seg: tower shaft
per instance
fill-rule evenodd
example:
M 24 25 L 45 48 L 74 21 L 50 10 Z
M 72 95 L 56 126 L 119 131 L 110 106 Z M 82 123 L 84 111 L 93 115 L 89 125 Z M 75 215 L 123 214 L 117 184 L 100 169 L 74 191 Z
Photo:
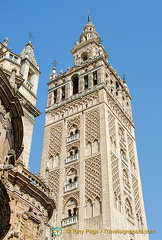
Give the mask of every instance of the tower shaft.
M 74 58 L 74 66 L 66 72 L 56 76 L 56 71 L 54 70 L 50 77 L 48 96 L 48 104 L 46 110 L 46 119 L 41 169 L 41 177 L 49 186 L 57 205 L 56 210 L 53 217 L 52 224 L 63 228 L 63 233 L 60 239 L 114 239 L 112 240 L 121 239 L 144 240 L 148 239 L 147 234 L 108 234 L 107 230 L 115 230 L 120 229 L 128 230 L 147 229 L 143 202 L 134 131 L 134 124 L 132 119 L 131 102 L 131 97 L 126 83 L 122 81 L 114 69 L 107 62 L 108 55 L 101 44 L 100 37 L 92 23 L 88 22 L 75 46 L 72 51 Z M 82 234 L 76 230 L 83 230 Z

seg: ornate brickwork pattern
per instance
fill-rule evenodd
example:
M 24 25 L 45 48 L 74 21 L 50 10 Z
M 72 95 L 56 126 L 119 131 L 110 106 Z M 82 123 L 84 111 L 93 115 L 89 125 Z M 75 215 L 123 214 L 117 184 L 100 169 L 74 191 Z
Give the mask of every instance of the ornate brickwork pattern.
M 77 126 L 78 129 L 80 129 L 80 116 L 78 116 L 74 118 L 67 121 L 67 128 L 68 134 L 70 131 L 72 127 L 73 129 L 73 126 Z
M 59 170 L 55 170 L 51 172 L 49 172 L 49 187 L 51 191 L 54 195 L 54 199 L 57 206 L 58 197 L 59 183 L 59 177 L 60 173 L 59 175 Z
M 59 155 L 61 151 L 61 147 L 62 133 L 62 123 L 61 123 L 57 125 L 54 125 L 56 126 L 50 128 L 50 132 L 49 147 L 49 157 L 53 156 L 55 157 L 58 153 Z
M 71 198 L 75 199 L 78 205 L 79 205 L 80 201 L 79 203 L 79 192 L 73 192 L 73 193 L 66 195 L 63 197 L 63 211 L 65 208 L 66 204 Z
M 99 108 L 95 109 L 86 113 L 85 118 L 85 136 L 86 146 L 89 142 L 92 143 L 96 140 L 98 140 L 99 142 L 100 136 L 100 129 L 99 124 L 100 126 L 99 122 L 100 124 L 99 117 Z
M 116 142 L 116 137 L 115 122 L 115 118 L 109 111 L 108 115 L 109 129 L 109 133 L 110 137 L 113 142 Z
M 97 91 L 93 93 L 78 99 L 73 102 L 69 103 L 65 105 L 60 106 L 58 109 L 54 109 L 54 112 L 52 114 L 55 120 L 58 120 L 58 117 L 64 116 L 64 114 L 71 115 L 71 113 L 78 112 L 79 109 L 87 108 L 86 107 L 87 104 L 95 105 L 99 100 L 98 93 Z
M 94 157 L 86 159 L 85 162 L 85 197 L 87 202 L 90 198 L 90 200 L 93 201 L 98 197 L 100 200 L 101 198 L 101 184 L 102 186 L 101 179 L 101 160 L 100 155 Z
M 119 173 L 119 161 L 117 157 L 111 152 L 111 160 L 112 174 L 113 190 L 113 191 L 116 196 L 117 198 L 117 196 L 121 196 L 120 180 Z
M 141 215 L 141 210 L 140 199 L 139 194 L 138 181 L 136 177 L 132 174 L 131 177 L 132 175 L 132 179 L 133 193 L 134 197 L 135 209 L 136 214 L 139 218 Z
M 134 143 L 132 139 L 131 139 L 129 135 L 127 135 L 128 146 L 129 158 L 129 159 L 132 165 L 133 163 L 136 168 L 135 160 L 134 147 Z
M 110 108 L 121 121 L 126 128 L 130 130 L 130 127 L 131 125 L 134 126 L 134 124 L 132 120 L 131 114 L 128 114 L 128 111 L 122 107 L 120 103 L 116 98 L 112 97 L 108 91 L 107 93 L 107 98 L 108 104 Z

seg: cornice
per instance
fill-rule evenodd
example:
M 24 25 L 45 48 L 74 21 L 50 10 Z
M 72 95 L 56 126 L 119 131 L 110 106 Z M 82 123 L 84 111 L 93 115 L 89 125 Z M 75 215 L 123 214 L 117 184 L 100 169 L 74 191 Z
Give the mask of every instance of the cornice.
M 55 205 L 54 200 L 49 198 L 48 193 L 49 189 L 48 191 L 47 186 L 44 190 L 46 191 L 44 191 L 33 184 L 32 183 L 32 179 L 27 178 L 25 175 L 19 172 L 11 170 L 9 173 L 8 178 L 8 179 L 13 185 L 17 185 L 16 184 L 20 186 L 20 191 L 22 190 L 26 192 L 43 205 L 43 207 L 47 210 L 49 219 L 52 217 L 53 209 L 55 209 Z M 39 183 L 41 182 L 42 185 L 44 185 L 41 181 L 40 179 L 33 175 L 34 178 L 38 180 L 36 181 Z M 29 171 L 29 175 L 32 176 L 32 175 Z

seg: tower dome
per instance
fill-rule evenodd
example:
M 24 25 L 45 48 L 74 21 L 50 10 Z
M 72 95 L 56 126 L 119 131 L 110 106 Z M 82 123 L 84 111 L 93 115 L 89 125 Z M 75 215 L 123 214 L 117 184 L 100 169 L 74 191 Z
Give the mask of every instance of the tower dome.
M 88 22 L 85 26 L 83 31 L 80 37 L 80 43 L 85 42 L 83 41 L 88 41 L 90 39 L 94 38 L 98 40 L 100 39 L 100 37 L 98 33 L 97 34 L 95 26 L 91 23 L 93 22 Z

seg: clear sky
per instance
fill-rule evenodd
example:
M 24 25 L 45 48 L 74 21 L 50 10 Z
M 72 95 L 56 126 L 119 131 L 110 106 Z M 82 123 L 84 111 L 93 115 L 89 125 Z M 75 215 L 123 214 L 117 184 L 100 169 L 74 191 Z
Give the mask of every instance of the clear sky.
M 39 172 L 43 134 L 44 116 L 44 110 L 46 105 L 47 91 L 47 84 L 52 68 L 52 62 L 56 59 L 58 74 L 60 70 L 66 71 L 68 66 L 73 66 L 73 58 L 70 51 L 73 47 L 76 40 L 78 40 L 83 28 L 87 21 L 87 9 L 91 10 L 92 21 L 101 37 L 105 49 L 109 55 L 109 62 L 117 71 L 121 77 L 124 72 L 127 76 L 127 83 L 133 99 L 132 101 L 138 152 L 145 205 L 148 225 L 148 229 L 156 230 L 156 234 L 150 234 L 150 240 L 158 240 L 162 239 L 162 223 L 161 219 L 162 213 L 162 137 L 162 93 L 162 30 L 162 0 L 138 0 L 134 1 L 128 0 L 85 0 L 79 1 L 75 0 L 22 0 L 1 1 L 0 7 L 1 11 L 0 42 L 7 36 L 9 39 L 9 46 L 13 52 L 19 54 L 22 50 L 29 39 L 28 33 L 32 33 L 34 38 L 32 40 L 37 61 L 40 66 L 41 74 L 39 83 L 37 107 L 43 114 L 36 120 L 30 164 L 32 172 L 36 171 Z

